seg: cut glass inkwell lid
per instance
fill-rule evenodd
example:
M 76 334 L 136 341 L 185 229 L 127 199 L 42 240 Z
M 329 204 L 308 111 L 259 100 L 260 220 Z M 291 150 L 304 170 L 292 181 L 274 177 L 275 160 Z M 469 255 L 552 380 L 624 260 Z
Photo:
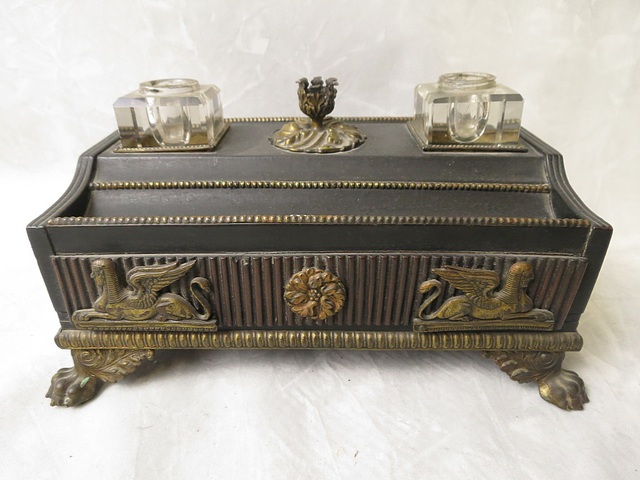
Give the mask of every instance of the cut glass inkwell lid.
M 507 87 L 497 83 L 494 75 L 483 73 L 462 72 L 442 75 L 437 83 L 423 84 L 418 85 L 415 90 L 415 115 L 408 125 L 415 138 L 424 150 L 501 150 L 514 151 L 525 150 L 519 141 L 523 101 L 522 95 Z
M 122 145 L 121 151 L 162 151 L 209 150 L 214 148 L 229 127 L 224 121 L 219 88 L 214 85 L 201 85 L 197 80 L 177 78 L 147 81 L 140 84 L 139 89 L 120 98 L 113 104 Z

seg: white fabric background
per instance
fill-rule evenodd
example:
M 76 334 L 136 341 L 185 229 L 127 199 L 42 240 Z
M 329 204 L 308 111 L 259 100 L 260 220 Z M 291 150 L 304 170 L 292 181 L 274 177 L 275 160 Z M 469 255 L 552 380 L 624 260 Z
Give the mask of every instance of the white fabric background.
M 640 126 L 640 3 L 636 1 L 407 1 L 136 1 L 3 1 L 0 18 L 0 147 L 3 253 L 0 272 L 0 358 L 0 462 L 3 478 L 137 479 L 176 478 L 264 479 L 553 478 L 625 479 L 640 477 L 638 312 L 640 272 L 638 135 Z M 583 412 L 565 412 L 541 400 L 534 385 L 518 385 L 477 353 L 417 352 L 187 352 L 158 355 L 158 363 L 106 388 L 93 402 L 76 409 L 50 408 L 44 395 L 53 372 L 71 364 L 69 353 L 55 348 L 56 320 L 23 227 L 60 196 L 72 178 L 78 154 L 115 129 L 112 102 L 144 80 L 175 76 L 192 77 L 221 87 L 226 116 L 297 115 L 294 81 L 302 76 L 337 76 L 340 82 L 336 115 L 410 115 L 415 84 L 436 80 L 441 73 L 463 70 L 490 72 L 525 96 L 524 126 L 564 153 L 569 180 L 588 206 L 615 226 L 611 249 L 580 327 L 586 345 L 580 354 L 569 354 L 564 366 L 579 372 L 587 384 L 591 401 Z

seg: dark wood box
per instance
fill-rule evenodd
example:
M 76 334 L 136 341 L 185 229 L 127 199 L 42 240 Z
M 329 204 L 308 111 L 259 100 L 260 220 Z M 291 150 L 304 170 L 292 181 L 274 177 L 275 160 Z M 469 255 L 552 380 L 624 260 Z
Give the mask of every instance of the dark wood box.
M 573 381 L 579 393 L 554 393 L 547 399 L 565 408 L 580 408 L 586 397 L 578 375 L 560 369 L 564 351 L 579 350 L 583 341 L 575 331 L 599 272 L 613 230 L 583 204 L 567 182 L 560 154 L 531 134 L 523 130 L 523 151 L 422 151 L 411 136 L 404 119 L 360 119 L 354 122 L 368 138 L 357 150 L 335 154 L 290 153 L 272 147 L 266 138 L 283 123 L 277 120 L 236 120 L 215 151 L 198 153 L 118 153 L 118 136 L 113 134 L 81 156 L 75 178 L 61 199 L 28 226 L 28 233 L 62 328 L 55 340 L 62 348 L 71 348 L 81 378 L 114 381 L 128 373 L 106 374 L 100 364 L 79 360 L 84 354 L 136 363 L 156 349 L 171 348 L 419 348 L 483 350 L 517 381 L 537 380 L 542 387 L 555 379 L 561 390 Z M 193 263 L 185 274 L 161 290 L 197 305 L 189 288 L 195 278 L 205 278 L 211 287 L 211 324 L 192 322 L 114 322 L 108 319 L 81 321 L 75 312 L 95 310 L 101 291 L 91 272 L 96 259 L 112 263 L 122 289 L 131 288 L 126 279 L 134 267 Z M 547 311 L 546 322 L 455 321 L 445 318 L 433 327 L 415 320 L 425 299 L 421 284 L 439 278 L 442 289 L 423 312 L 423 319 L 436 313 L 448 301 L 465 293 L 444 279 L 448 267 L 496 272 L 504 289 L 514 263 L 529 265 L 534 275 L 525 288 L 535 310 Z M 291 278 L 307 269 L 325 272 L 338 279 L 344 295 L 339 310 L 321 318 L 297 313 L 284 296 Z M 530 373 L 518 379 L 507 364 L 515 362 Z M 70 379 L 64 385 L 61 403 L 80 403 L 68 394 Z

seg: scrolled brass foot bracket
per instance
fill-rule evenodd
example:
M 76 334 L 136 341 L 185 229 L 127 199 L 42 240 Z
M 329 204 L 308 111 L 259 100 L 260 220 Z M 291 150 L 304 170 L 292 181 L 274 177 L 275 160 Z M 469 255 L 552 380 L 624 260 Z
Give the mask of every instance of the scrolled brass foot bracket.
M 127 374 L 131 373 L 146 359 L 151 360 L 154 355 L 154 350 L 84 349 L 86 350 L 72 350 L 71 354 L 74 362 L 74 367 L 60 369 L 52 378 L 51 385 L 46 395 L 51 401 L 51 406 L 63 406 L 67 407 L 79 405 L 88 401 L 94 397 L 103 382 L 113 383 L 124 378 Z
M 562 363 L 565 357 L 565 352 L 534 352 L 512 351 L 485 351 L 484 356 L 493 360 L 503 372 L 507 373 L 511 379 L 520 383 L 537 382 L 540 394 L 543 399 L 565 410 L 582 410 L 584 404 L 589 401 L 583 380 L 573 371 L 562 369 Z

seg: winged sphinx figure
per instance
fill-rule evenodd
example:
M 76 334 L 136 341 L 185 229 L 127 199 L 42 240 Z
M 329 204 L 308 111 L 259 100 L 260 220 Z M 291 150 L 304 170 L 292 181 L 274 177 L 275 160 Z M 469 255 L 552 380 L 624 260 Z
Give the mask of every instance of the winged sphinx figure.
M 452 297 L 445 301 L 439 309 L 428 315 L 424 311 L 440 296 L 442 289 L 442 282 L 436 279 L 427 280 L 420 285 L 419 290 L 424 294 L 432 292 L 420 306 L 414 325 L 423 321 L 443 320 L 452 321 L 497 320 L 525 319 L 543 322 L 553 321 L 553 313 L 543 309 L 534 309 L 532 300 L 526 295 L 526 289 L 534 277 L 533 268 L 529 263 L 521 261 L 513 264 L 509 270 L 503 287 L 496 291 L 500 284 L 500 277 L 496 271 L 449 266 L 432 269 L 436 274 L 457 289 L 461 290 L 464 294 Z
M 91 309 L 76 310 L 71 319 L 75 323 L 97 319 L 119 321 L 150 322 L 182 321 L 189 320 L 206 321 L 212 318 L 211 300 L 213 295 L 210 283 L 206 278 L 197 277 L 192 279 L 189 287 L 195 301 L 195 305 L 180 295 L 168 292 L 160 294 L 160 291 L 183 277 L 195 264 L 195 260 L 181 264 L 176 262 L 166 264 L 134 267 L 126 273 L 126 286 L 121 285 L 113 261 L 108 258 L 94 260 L 91 265 L 91 275 L 99 291 L 99 296 Z

